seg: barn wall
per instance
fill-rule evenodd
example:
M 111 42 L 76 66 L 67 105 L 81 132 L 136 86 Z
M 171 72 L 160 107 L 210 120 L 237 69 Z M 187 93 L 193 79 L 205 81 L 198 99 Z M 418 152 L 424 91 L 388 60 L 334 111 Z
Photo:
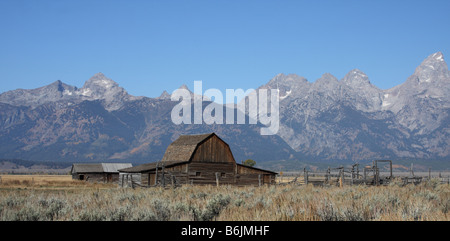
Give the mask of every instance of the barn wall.
M 275 175 L 269 174 L 237 174 L 236 177 L 236 185 L 242 186 L 247 185 L 253 185 L 255 186 L 267 184 L 274 184 L 275 182 Z
M 170 186 L 171 182 L 170 176 L 176 176 L 177 184 L 188 184 L 211 185 L 216 185 L 216 172 L 219 179 L 219 184 L 235 184 L 235 163 L 199 163 L 191 162 L 193 163 L 180 165 L 164 169 L 166 180 L 166 184 Z M 155 170 L 147 173 L 142 173 L 142 185 L 149 186 L 153 186 L 155 183 Z M 163 170 L 159 169 L 157 174 L 158 176 L 158 180 L 161 180 L 162 171 Z
M 176 184 L 181 185 L 187 184 L 200 185 L 217 185 L 217 176 L 219 181 L 219 185 L 236 185 L 240 186 L 251 185 L 255 186 L 275 183 L 275 174 L 272 174 L 265 172 L 247 168 L 242 168 L 242 170 L 247 170 L 248 172 L 240 173 L 236 173 L 238 165 L 231 163 L 198 163 L 192 162 L 192 163 L 180 165 L 168 168 L 165 168 L 164 172 L 165 180 L 165 185 L 171 186 L 172 182 L 172 176 L 176 177 Z M 154 170 L 143 173 L 133 173 L 133 179 L 134 181 L 145 187 L 155 186 L 155 176 L 158 175 L 158 181 L 161 182 L 162 170 L 159 168 L 157 175 Z M 127 186 L 132 186 L 129 181 Z M 138 177 L 139 181 L 134 179 Z
M 258 174 L 237 174 L 236 177 L 236 185 L 255 185 L 255 186 L 259 185 Z
M 235 163 L 199 163 L 191 162 L 189 166 L 188 178 L 190 183 L 195 184 L 209 184 L 216 185 L 216 173 L 218 173 L 219 183 L 222 184 L 234 184 L 235 180 Z
M 143 173 L 139 176 L 141 176 L 141 185 L 146 186 L 152 185 L 151 184 L 150 181 L 151 183 L 150 177 L 151 179 L 151 174 L 149 173 Z
M 192 163 L 178 165 L 164 169 L 165 175 L 165 185 L 172 185 L 172 176 L 175 176 L 177 184 L 209 185 L 217 185 L 217 176 L 219 181 L 219 185 L 236 185 L 240 186 L 251 185 L 255 186 L 275 183 L 275 174 L 261 170 L 254 169 L 240 166 L 233 163 L 224 163 L 206 162 L 202 163 L 198 162 L 190 162 Z M 144 173 L 140 173 L 140 184 L 143 186 L 155 186 L 155 170 Z M 161 181 L 162 171 L 160 168 L 157 174 L 158 176 L 158 180 Z
M 83 175 L 84 177 L 83 181 L 91 182 L 112 183 L 117 183 L 119 180 L 119 173 L 72 173 L 72 179 L 75 180 L 80 180 L 80 176 Z
M 213 136 L 207 140 L 199 145 L 192 158 L 192 162 L 209 162 L 224 163 L 222 162 L 231 163 L 235 163 L 233 156 L 230 149 L 226 143 L 225 143 L 216 136 Z
M 252 168 L 240 165 L 237 165 L 237 182 L 241 182 L 244 185 L 259 185 L 259 178 L 261 178 L 261 184 L 271 184 L 275 183 L 275 179 L 276 175 L 270 172 L 265 171 Z M 259 177 L 257 176 L 262 175 Z
M 80 180 L 80 176 L 83 175 L 84 175 L 84 181 L 93 182 L 106 182 L 106 173 L 77 173 L 72 175 L 72 178 L 76 180 Z M 117 174 L 116 174 L 117 176 L 119 175 Z M 118 180 L 118 177 L 117 178 Z

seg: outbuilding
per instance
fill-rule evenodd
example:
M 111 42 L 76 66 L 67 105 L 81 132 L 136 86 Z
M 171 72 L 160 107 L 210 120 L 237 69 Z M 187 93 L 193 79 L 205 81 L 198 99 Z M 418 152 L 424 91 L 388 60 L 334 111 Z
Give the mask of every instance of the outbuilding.
M 72 179 L 77 180 L 82 180 L 92 182 L 111 183 L 118 182 L 119 178 L 119 169 L 128 168 L 132 167 L 132 163 L 73 163 L 71 170 Z
M 182 135 L 172 143 L 168 147 L 161 161 L 136 166 L 119 170 L 122 178 L 118 183 L 123 186 L 129 185 L 128 180 L 139 180 L 138 185 L 146 187 L 161 185 L 181 184 L 208 185 L 255 185 L 273 184 L 277 173 L 236 163 L 229 145 L 214 133 L 194 135 Z

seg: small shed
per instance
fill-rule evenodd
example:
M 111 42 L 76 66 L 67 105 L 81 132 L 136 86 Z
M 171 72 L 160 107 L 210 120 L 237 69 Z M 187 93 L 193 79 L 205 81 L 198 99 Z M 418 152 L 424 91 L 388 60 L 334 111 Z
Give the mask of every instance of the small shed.
M 128 168 L 132 167 L 132 163 L 73 163 L 71 170 L 72 179 L 77 180 L 82 180 L 91 182 L 114 183 L 118 182 L 119 178 L 119 169 Z
M 183 135 L 169 145 L 161 161 L 141 165 L 129 168 L 119 170 L 122 176 L 127 177 L 122 183 L 128 183 L 127 181 L 130 175 L 133 181 L 136 175 L 140 181 L 139 185 L 147 187 L 159 185 L 181 184 L 218 185 L 226 184 L 231 185 L 256 185 L 271 184 L 275 183 L 275 177 L 277 173 L 270 171 L 238 164 L 236 162 L 228 144 L 220 138 L 214 133 L 194 135 Z

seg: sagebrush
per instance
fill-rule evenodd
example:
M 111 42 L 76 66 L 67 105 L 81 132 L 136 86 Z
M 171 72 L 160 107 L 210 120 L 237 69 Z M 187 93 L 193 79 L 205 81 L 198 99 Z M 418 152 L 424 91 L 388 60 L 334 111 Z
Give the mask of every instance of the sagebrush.
M 200 221 L 219 220 L 241 221 L 254 220 L 271 220 L 301 221 L 305 220 L 332 221 L 395 220 L 449 220 L 448 214 L 450 207 L 450 188 L 448 184 L 424 183 L 416 186 L 412 185 L 407 186 L 395 185 L 377 187 L 369 186 L 322 187 L 292 185 L 255 187 L 215 186 L 184 186 L 174 189 L 152 188 L 125 189 L 112 186 L 108 188 L 90 188 L 61 190 L 41 189 L 12 189 L 4 188 L 0 190 L 0 220 L 30 220 L 34 221 L 55 220 L 118 221 L 138 220 L 157 221 L 184 220 Z

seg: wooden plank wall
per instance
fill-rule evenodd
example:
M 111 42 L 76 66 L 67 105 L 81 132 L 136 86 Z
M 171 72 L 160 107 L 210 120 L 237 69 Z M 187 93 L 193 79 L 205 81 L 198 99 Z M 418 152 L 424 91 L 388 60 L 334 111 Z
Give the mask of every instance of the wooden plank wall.
M 189 164 L 188 178 L 190 183 L 195 184 L 212 184 L 212 185 L 216 184 L 216 173 L 218 173 L 219 181 L 220 184 L 233 184 L 235 181 L 235 163 L 197 163 L 193 162 Z
M 84 181 L 95 183 L 96 182 L 104 182 L 105 177 L 104 176 L 102 173 L 88 173 L 84 174 L 80 173 L 79 175 L 84 175 Z
M 220 163 L 224 162 L 231 163 L 235 163 L 233 156 L 230 149 L 227 144 L 222 141 L 217 137 L 213 136 L 203 143 L 198 146 L 196 151 L 192 159 L 193 162 L 216 162 Z
M 72 178 L 79 181 L 80 175 L 84 175 L 84 181 L 95 183 L 104 183 L 108 182 L 113 183 L 118 183 L 119 180 L 119 176 L 118 172 L 117 174 L 114 173 L 109 175 L 111 175 L 111 180 L 108 180 L 108 174 L 107 173 L 79 173 L 75 174 L 72 174 Z
M 217 178 L 220 185 L 240 185 L 238 186 L 250 185 L 259 186 L 257 185 L 271 184 L 275 183 L 275 175 L 266 173 L 266 172 L 248 168 L 242 168 L 242 170 L 247 170 L 247 173 L 236 173 L 238 169 L 236 163 L 201 163 L 191 162 L 193 163 L 176 166 L 169 168 L 165 168 L 165 174 L 166 178 L 171 175 L 175 176 L 178 184 L 210 185 L 217 185 Z M 142 185 L 148 186 L 153 186 L 155 183 L 155 172 L 143 174 L 142 179 Z M 162 174 L 160 169 L 157 174 L 160 178 Z M 166 182 L 166 186 L 172 183 Z M 151 182 L 149 184 L 147 180 Z

